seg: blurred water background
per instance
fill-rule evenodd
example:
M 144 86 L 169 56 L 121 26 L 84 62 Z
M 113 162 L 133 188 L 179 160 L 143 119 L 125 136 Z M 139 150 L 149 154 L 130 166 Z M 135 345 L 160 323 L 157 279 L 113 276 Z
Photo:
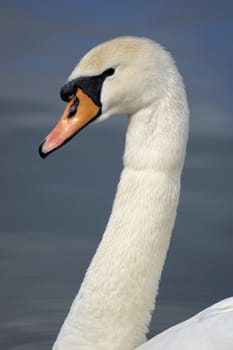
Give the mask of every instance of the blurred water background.
M 232 268 L 233 264 L 233 187 L 232 183 L 233 159 L 233 105 L 232 92 L 233 50 L 233 3 L 229 1 L 139 0 L 99 1 L 63 1 L 3 0 L 0 4 L 0 32 L 1 44 L 0 67 L 0 160 L 0 346 L 4 350 L 44 350 L 50 348 L 79 287 L 85 271 L 95 251 L 107 221 L 122 165 L 122 155 L 128 118 L 122 116 L 97 125 L 91 125 L 69 144 L 44 161 L 39 158 L 37 149 L 41 140 L 55 123 L 65 106 L 59 98 L 59 90 L 74 66 L 84 53 L 98 43 L 116 36 L 129 34 L 149 37 L 161 43 L 172 52 L 185 81 L 191 112 L 191 130 L 182 184 L 181 200 L 171 245 L 162 278 L 156 311 L 151 324 L 151 334 L 155 334 L 184 319 L 213 303 L 233 294 Z

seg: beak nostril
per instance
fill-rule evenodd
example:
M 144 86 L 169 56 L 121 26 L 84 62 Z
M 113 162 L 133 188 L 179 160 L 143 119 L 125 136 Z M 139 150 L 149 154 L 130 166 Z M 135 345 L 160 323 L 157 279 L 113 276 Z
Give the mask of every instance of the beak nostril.
M 79 100 L 77 96 L 74 100 L 74 101 L 70 108 L 69 113 L 67 117 L 67 118 L 71 118 L 72 117 L 76 114 L 79 103 Z

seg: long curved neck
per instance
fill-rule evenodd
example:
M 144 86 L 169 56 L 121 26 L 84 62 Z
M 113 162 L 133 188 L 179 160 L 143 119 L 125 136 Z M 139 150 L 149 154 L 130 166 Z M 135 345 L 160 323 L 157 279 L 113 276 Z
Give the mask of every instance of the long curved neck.
M 132 350 L 144 341 L 150 320 L 157 292 L 162 269 L 166 255 L 175 218 L 180 189 L 180 179 L 183 163 L 187 138 L 188 122 L 188 114 L 184 92 L 181 88 L 180 99 L 176 97 L 173 102 L 169 96 L 149 107 L 130 116 L 124 158 L 124 165 L 113 206 L 112 212 L 102 240 L 92 261 L 76 298 L 61 330 L 53 349 L 58 350 L 72 349 L 107 350 Z

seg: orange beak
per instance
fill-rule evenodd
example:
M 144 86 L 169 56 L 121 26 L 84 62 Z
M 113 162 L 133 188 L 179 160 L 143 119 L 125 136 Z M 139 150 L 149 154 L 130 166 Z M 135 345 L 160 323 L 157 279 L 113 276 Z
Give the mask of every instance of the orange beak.
M 49 134 L 40 146 L 39 151 L 41 157 L 44 158 L 50 153 L 60 147 L 68 141 L 79 131 L 85 126 L 89 123 L 100 113 L 101 107 L 95 104 L 92 99 L 79 88 L 76 93 L 67 104 L 63 113 L 60 119 L 55 127 Z

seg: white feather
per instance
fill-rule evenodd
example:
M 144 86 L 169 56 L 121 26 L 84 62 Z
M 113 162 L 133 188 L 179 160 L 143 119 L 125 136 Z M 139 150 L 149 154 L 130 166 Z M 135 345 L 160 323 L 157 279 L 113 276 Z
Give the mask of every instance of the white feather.
M 52 350 L 132 350 L 144 342 L 153 311 L 160 278 L 175 220 L 180 190 L 180 179 L 185 155 L 188 131 L 189 117 L 187 102 L 182 80 L 170 55 L 159 45 L 148 39 L 132 37 L 121 37 L 105 43 L 88 52 L 74 70 L 69 79 L 100 74 L 108 68 L 115 67 L 115 74 L 104 82 L 101 95 L 102 113 L 99 120 L 103 120 L 112 115 L 123 113 L 129 115 L 129 120 L 124 157 L 124 165 L 113 206 L 112 212 L 101 242 L 86 274 L 78 294 L 65 321 Z M 140 350 L 153 349 L 217 349 L 215 342 L 222 341 L 222 350 L 231 349 L 229 341 L 233 342 L 229 326 L 232 322 L 232 298 L 163 333 L 139 348 Z M 229 303 L 231 311 L 221 312 Z M 230 340 L 226 339 L 226 329 Z

